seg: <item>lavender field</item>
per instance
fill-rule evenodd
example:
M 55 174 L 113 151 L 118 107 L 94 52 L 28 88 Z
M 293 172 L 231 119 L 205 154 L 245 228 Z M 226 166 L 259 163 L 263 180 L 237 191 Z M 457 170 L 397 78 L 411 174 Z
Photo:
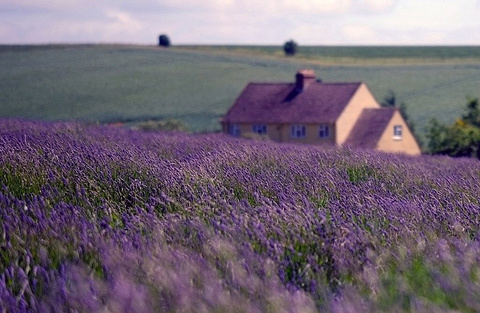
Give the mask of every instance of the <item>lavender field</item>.
M 311 146 L 298 146 L 231 138 L 220 134 L 198 135 L 147 132 L 71 123 L 44 123 L 0 119 L 0 312 L 383 312 L 480 312 L 480 255 L 479 226 L 480 164 L 477 160 L 427 156 L 411 157 L 345 149 L 324 150 Z

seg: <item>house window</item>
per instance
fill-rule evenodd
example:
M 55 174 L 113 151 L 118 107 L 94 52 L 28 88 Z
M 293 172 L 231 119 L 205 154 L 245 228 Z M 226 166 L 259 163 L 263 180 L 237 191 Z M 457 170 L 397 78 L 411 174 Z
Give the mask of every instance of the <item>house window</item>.
M 395 125 L 393 131 L 393 138 L 394 140 L 398 140 L 402 139 L 402 126 L 400 125 Z
M 240 129 L 239 125 L 235 124 L 231 124 L 230 127 L 229 132 L 232 136 L 236 136 L 236 137 L 240 136 Z
M 305 137 L 306 134 L 305 127 L 304 125 L 292 125 L 291 128 L 291 137 L 294 138 L 301 138 Z
M 257 134 L 263 135 L 267 133 L 266 125 L 253 125 L 252 128 L 253 132 Z
M 319 137 L 322 138 L 328 138 L 329 136 L 329 126 L 327 125 L 320 125 L 319 128 Z

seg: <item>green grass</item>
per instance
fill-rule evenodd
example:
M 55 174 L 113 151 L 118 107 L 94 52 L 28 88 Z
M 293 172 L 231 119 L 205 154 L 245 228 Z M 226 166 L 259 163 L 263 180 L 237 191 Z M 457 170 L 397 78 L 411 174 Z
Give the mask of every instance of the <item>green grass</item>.
M 443 122 L 450 122 L 460 115 L 466 102 L 466 96 L 480 97 L 480 47 L 301 47 L 297 56 L 288 58 L 284 56 L 281 47 L 265 46 L 185 46 L 162 49 L 151 46 L 87 45 L 53 46 L 0 46 L 0 117 L 16 117 L 45 120 L 79 120 L 92 122 L 137 121 L 153 119 L 181 119 L 192 131 L 199 132 L 220 130 L 218 120 L 227 110 L 247 83 L 251 81 L 293 81 L 295 72 L 301 68 L 313 68 L 323 81 L 364 81 L 377 99 L 381 100 L 392 89 L 400 100 L 406 102 L 408 112 L 422 137 L 428 120 L 433 117 Z
M 347 65 L 413 64 L 417 65 L 434 64 L 441 64 L 476 63 L 480 62 L 480 46 L 300 46 L 295 56 L 296 59 L 302 59 L 310 61 L 315 61 L 322 64 L 341 65 L 347 63 Z M 178 46 L 181 48 L 191 50 L 250 55 L 274 57 L 284 57 L 284 53 L 281 47 L 277 46 L 212 45 L 199 45 L 191 46 Z

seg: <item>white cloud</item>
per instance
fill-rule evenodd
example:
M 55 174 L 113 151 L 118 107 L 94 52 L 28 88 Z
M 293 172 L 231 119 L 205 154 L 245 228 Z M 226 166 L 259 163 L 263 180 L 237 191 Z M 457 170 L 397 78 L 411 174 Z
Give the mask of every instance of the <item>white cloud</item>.
M 101 29 L 104 31 L 101 35 L 102 41 L 113 42 L 122 42 L 121 38 L 134 38 L 143 31 L 144 23 L 143 23 L 136 19 L 126 12 L 114 9 L 108 9 L 104 12 L 107 18 L 99 21 L 95 21 L 94 24 L 97 24 L 97 29 Z
M 395 0 L 362 0 L 364 6 L 369 10 L 375 12 L 383 12 L 387 11 L 391 9 L 396 5 L 397 1 Z
M 0 38 L 8 38 L 11 33 L 12 33 L 12 29 L 6 25 L 0 25 Z
M 123 28 L 126 30 L 132 31 L 139 30 L 142 28 L 142 23 L 139 21 L 133 18 L 130 14 L 114 9 L 107 9 L 105 13 L 108 19 L 107 20 L 109 25 L 115 25 L 116 27 Z
M 317 14 L 333 14 L 344 13 L 348 11 L 351 7 L 353 3 L 353 0 L 305 0 L 301 1 L 295 0 L 284 0 L 280 2 L 282 7 L 283 7 L 287 10 L 292 10 L 296 11 L 312 13 Z
M 12 9 L 27 11 L 36 11 L 40 10 L 49 11 L 55 11 L 68 9 L 75 8 L 82 8 L 82 6 L 87 5 L 89 0 L 84 1 L 78 0 L 71 0 L 67 1 L 57 0 L 22 0 L 18 1 L 10 0 L 0 0 L 0 7 L 8 7 Z
M 450 33 L 446 34 L 444 40 L 452 44 L 476 45 L 480 45 L 480 24 L 478 21 L 475 25 L 471 25 L 459 28 L 454 30 Z
M 280 44 L 291 37 L 301 44 L 386 44 L 457 43 L 480 44 L 478 32 L 480 23 L 478 19 L 480 0 L 439 1 L 435 0 L 232 0 L 101 0 L 0 0 L 0 43 L 55 42 L 109 42 L 154 43 L 159 33 L 168 33 L 174 43 L 227 43 Z
M 342 32 L 345 37 L 353 44 L 358 44 L 376 42 L 378 39 L 373 29 L 366 25 L 356 25 L 350 24 L 352 25 L 346 25 L 342 28 Z
M 232 14 L 236 14 L 239 11 L 250 11 L 267 16 L 273 15 L 304 14 L 339 15 L 357 11 L 381 12 L 393 7 L 397 0 L 300 0 L 265 0 L 261 1 L 255 0 L 187 0 L 180 2 L 176 0 L 164 0 L 162 2 L 165 6 L 179 10 L 186 11 L 195 10 L 212 11 L 228 11 Z

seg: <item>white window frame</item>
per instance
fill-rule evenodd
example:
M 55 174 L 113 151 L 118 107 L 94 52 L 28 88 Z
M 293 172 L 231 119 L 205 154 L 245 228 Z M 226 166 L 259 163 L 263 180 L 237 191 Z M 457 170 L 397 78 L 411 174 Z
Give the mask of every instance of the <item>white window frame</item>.
M 396 140 L 401 140 L 403 136 L 403 129 L 402 125 L 394 125 L 393 128 L 393 139 Z
M 236 137 L 240 136 L 240 126 L 237 124 L 230 124 L 229 129 L 230 136 L 231 135 Z
M 329 138 L 330 136 L 330 130 L 329 125 L 325 124 L 321 124 L 320 126 L 319 124 L 318 132 L 319 138 Z
M 264 124 L 254 124 L 252 127 L 252 129 L 253 133 L 261 135 L 265 135 L 267 132 L 267 126 Z
M 306 129 L 305 125 L 292 125 L 291 128 L 291 138 L 302 138 L 306 137 Z

